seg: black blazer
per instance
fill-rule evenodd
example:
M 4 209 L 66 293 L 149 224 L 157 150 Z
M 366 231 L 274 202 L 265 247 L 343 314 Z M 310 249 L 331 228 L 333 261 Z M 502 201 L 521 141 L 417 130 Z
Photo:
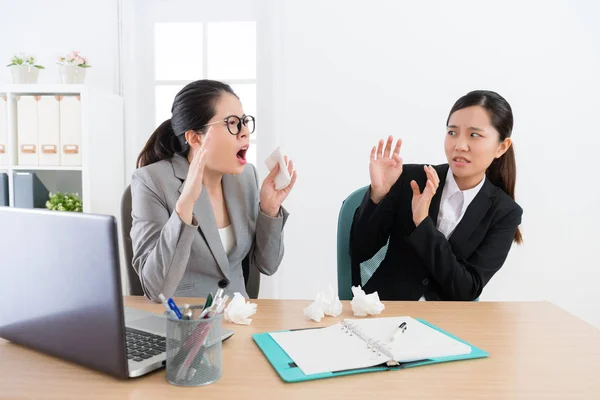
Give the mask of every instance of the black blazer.
M 352 264 L 352 282 L 355 286 L 360 284 L 359 263 L 369 259 L 390 239 L 386 256 L 379 267 L 363 288 L 367 294 L 376 290 L 382 300 L 418 300 L 423 294 L 427 300 L 473 300 L 479 297 L 485 285 L 502 266 L 510 249 L 517 229 L 521 222 L 522 208 L 499 188 L 486 179 L 481 189 L 468 207 L 463 217 L 448 240 L 436 228 L 437 219 L 443 188 L 449 168 L 448 163 L 434 167 L 440 177 L 440 184 L 430 206 L 429 216 L 416 228 L 412 216 L 412 192 L 410 181 L 415 180 L 423 191 L 427 178 L 422 165 L 405 165 L 402 174 L 385 198 L 376 205 L 370 200 L 370 188 L 355 214 L 351 230 L 350 249 Z

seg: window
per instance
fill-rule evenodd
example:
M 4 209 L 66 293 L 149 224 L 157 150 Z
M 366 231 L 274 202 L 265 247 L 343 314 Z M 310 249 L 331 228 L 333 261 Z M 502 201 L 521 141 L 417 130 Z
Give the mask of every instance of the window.
M 250 138 L 250 148 L 247 155 L 248 161 L 256 166 L 256 145 L 260 122 L 257 112 L 256 53 L 256 21 L 228 21 L 226 22 L 155 22 L 154 27 L 154 117 L 156 126 L 169 118 L 172 102 L 178 91 L 188 83 L 200 79 L 213 79 L 229 83 L 240 98 L 246 114 L 256 116 L 257 128 Z

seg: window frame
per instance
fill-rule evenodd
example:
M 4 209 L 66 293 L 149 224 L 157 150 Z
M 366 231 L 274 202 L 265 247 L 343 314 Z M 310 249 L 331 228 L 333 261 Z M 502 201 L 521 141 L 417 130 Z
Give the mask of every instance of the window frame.
M 243 21 L 221 20 L 217 21 L 154 21 L 152 25 L 153 32 L 156 24 L 163 23 L 197 23 L 202 25 L 202 75 L 197 79 L 208 79 L 208 65 L 209 61 L 208 52 L 208 36 L 209 24 L 213 23 L 250 22 L 258 23 L 257 21 L 243 20 Z M 152 49 L 153 57 L 152 69 L 153 71 L 152 88 L 153 98 L 153 121 L 156 117 L 157 110 L 156 107 L 157 102 L 156 91 L 157 87 L 164 86 L 184 86 L 194 81 L 193 80 L 161 79 L 156 79 L 156 67 L 154 53 Z M 238 79 L 219 79 L 232 86 L 239 85 L 254 85 L 255 93 L 254 103 L 258 109 L 258 81 L 255 73 L 254 78 Z M 250 146 L 255 148 L 254 153 L 257 158 L 258 141 L 257 138 L 257 130 L 250 137 Z M 247 160 L 256 166 L 258 159 Z M 153 33 L 152 38 L 153 50 L 155 47 L 155 36 Z M 252 112 L 253 116 L 258 119 L 256 112 Z

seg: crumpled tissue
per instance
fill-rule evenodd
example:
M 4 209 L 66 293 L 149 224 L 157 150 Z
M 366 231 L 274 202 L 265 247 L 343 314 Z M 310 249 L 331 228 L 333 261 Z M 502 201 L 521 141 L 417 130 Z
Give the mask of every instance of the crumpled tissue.
M 353 297 L 351 304 L 354 316 L 363 317 L 369 315 L 376 315 L 381 313 L 385 308 L 384 304 L 380 302 L 379 297 L 377 292 L 374 292 L 368 295 L 362 290 L 360 285 L 355 287 L 352 287 Z
M 226 320 L 234 323 L 244 325 L 248 325 L 253 321 L 249 317 L 255 314 L 257 310 L 257 304 L 247 302 L 243 295 L 236 291 L 233 298 L 229 303 L 225 309 L 224 314 Z
M 319 323 L 325 315 L 333 316 L 337 316 L 341 314 L 343 306 L 333 288 L 332 285 L 329 284 L 327 293 L 323 292 L 319 292 L 316 297 L 316 300 L 307 307 L 303 309 L 305 316 Z

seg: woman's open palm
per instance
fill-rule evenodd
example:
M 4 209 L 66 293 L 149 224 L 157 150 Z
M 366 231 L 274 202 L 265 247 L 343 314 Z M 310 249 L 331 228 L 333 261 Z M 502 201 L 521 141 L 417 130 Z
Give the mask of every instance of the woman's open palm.
M 380 140 L 377 147 L 374 146 L 371 151 L 369 168 L 371 184 L 371 197 L 378 201 L 385 197 L 402 173 L 403 167 L 403 162 L 400 156 L 400 151 L 402 143 L 401 139 L 398 140 L 392 153 L 393 136 L 389 136 L 384 149 L 384 139 Z

